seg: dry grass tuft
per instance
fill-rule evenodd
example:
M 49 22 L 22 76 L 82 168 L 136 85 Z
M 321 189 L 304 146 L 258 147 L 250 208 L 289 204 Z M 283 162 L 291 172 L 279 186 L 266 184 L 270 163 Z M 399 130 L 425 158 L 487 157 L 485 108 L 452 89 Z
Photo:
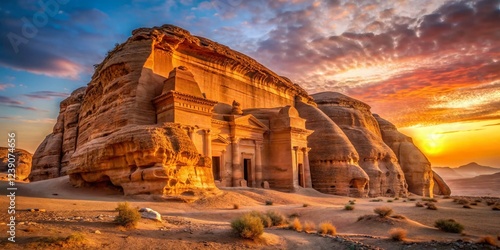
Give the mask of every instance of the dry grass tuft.
M 438 209 L 436 205 L 434 203 L 430 202 L 427 204 L 427 209 L 432 210 L 437 210 Z
M 348 205 L 345 205 L 344 209 L 347 210 L 354 210 L 354 206 L 350 204 L 346 204 Z
M 389 207 L 383 206 L 382 207 L 378 207 L 373 210 L 374 212 L 375 213 L 379 215 L 381 217 L 385 217 L 389 216 L 393 213 L 393 209 Z
M 424 207 L 424 204 L 420 203 L 422 202 L 418 202 L 414 205 L 417 207 Z
M 438 219 L 440 220 L 436 220 L 434 226 L 439 229 L 445 232 L 456 233 L 460 233 L 464 230 L 464 226 L 461 224 L 452 219 L 446 219 L 448 220 L 442 219 Z
M 301 223 L 299 219 L 297 218 L 295 218 L 290 225 L 289 228 L 298 232 L 301 232 L 303 228 Z
M 329 222 L 321 222 L 319 226 L 318 233 L 326 235 L 326 234 L 331 235 L 336 235 L 336 227 Z
M 271 222 L 272 222 L 272 226 L 279 226 L 287 224 L 287 220 L 285 216 L 282 213 L 274 211 L 268 211 L 266 214 L 267 217 L 270 218 Z
M 305 221 L 304 224 L 303 230 L 308 233 L 316 231 L 316 224 L 313 222 L 309 221 Z
M 392 240 L 399 241 L 404 241 L 406 238 L 407 234 L 407 230 L 406 230 L 402 228 L 392 228 L 389 232 L 390 237 Z

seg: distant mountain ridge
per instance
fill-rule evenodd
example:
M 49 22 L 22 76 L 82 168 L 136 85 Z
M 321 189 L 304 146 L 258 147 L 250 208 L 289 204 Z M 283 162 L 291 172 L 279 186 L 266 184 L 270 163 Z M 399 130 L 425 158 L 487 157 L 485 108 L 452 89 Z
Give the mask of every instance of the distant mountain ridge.
M 440 175 L 443 179 L 448 180 L 460 179 L 469 178 L 475 177 L 481 175 L 489 175 L 494 174 L 500 172 L 500 168 L 496 168 L 487 166 L 482 166 L 475 162 L 472 162 L 465 165 L 456 168 L 444 167 L 433 167 L 433 170 Z

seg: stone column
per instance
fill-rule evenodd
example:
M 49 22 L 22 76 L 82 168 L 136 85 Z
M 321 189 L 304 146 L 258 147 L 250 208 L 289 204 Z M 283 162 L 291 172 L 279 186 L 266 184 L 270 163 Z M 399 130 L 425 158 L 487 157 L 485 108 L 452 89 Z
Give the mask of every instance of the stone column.
M 260 141 L 255 141 L 255 179 L 256 183 L 254 183 L 254 187 L 262 188 L 262 181 L 263 176 L 262 169 L 262 157 L 261 155 L 262 145 Z
M 300 186 L 300 180 L 298 180 L 298 171 L 300 171 L 299 167 L 298 166 L 298 150 L 299 150 L 298 146 L 293 146 L 294 158 L 292 161 L 292 169 L 296 171 L 292 171 L 292 188 L 295 188 L 296 186 Z
M 308 154 L 311 148 L 310 148 L 304 147 L 306 148 L 302 148 L 303 156 L 303 166 L 305 183 L 305 187 L 308 188 L 312 188 L 312 184 L 311 177 L 309 161 Z
M 204 132 L 205 132 L 204 139 L 204 155 L 207 157 L 212 158 L 211 140 L 211 138 L 210 129 L 205 129 Z
M 192 127 L 187 127 L 187 131 L 189 138 L 190 136 L 191 141 L 193 141 L 194 143 L 193 137 L 194 129 L 196 128 Z
M 241 167 L 241 156 L 238 143 L 239 139 L 235 138 L 232 138 L 231 142 L 232 154 L 232 183 L 234 187 L 238 187 L 241 186 L 240 182 L 243 178 L 243 173 Z

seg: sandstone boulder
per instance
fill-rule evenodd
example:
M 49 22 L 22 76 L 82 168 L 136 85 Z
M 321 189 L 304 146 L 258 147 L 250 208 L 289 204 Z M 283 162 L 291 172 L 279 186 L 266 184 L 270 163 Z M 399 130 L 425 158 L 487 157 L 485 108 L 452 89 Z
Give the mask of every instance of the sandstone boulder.
M 308 145 L 311 149 L 309 153 L 309 160 L 312 184 L 314 189 L 324 193 L 347 196 L 359 197 L 363 197 L 367 195 L 369 177 L 358 164 L 359 157 L 354 147 L 341 129 L 327 116 L 315 106 L 298 101 L 296 104 L 296 108 L 302 118 L 306 119 L 306 128 L 314 131 L 308 138 Z
M 27 151 L 22 149 L 16 148 L 14 153 L 15 159 L 15 180 L 27 180 L 30 173 L 31 172 L 32 154 Z M 4 147 L 0 147 L 0 172 L 7 172 L 9 168 L 8 169 L 9 158 L 8 153 L 9 155 L 9 148 Z
M 433 172 L 431 168 L 431 164 L 426 157 L 413 143 L 412 138 L 409 137 L 399 132 L 396 127 L 391 123 L 377 115 L 373 114 L 379 124 L 383 140 L 392 150 L 396 155 L 399 161 L 399 163 L 405 175 L 405 178 L 407 182 L 409 191 L 418 195 L 429 197 L 433 197 L 434 184 L 433 177 Z
M 166 124 L 162 125 L 134 125 L 126 126 L 112 134 L 94 140 L 84 145 L 72 156 L 69 167 L 70 182 L 77 187 L 90 183 L 106 182 L 116 186 L 122 187 L 125 195 L 146 194 L 173 195 L 194 195 L 205 191 L 216 190 L 211 170 L 210 161 L 201 157 L 185 131 L 175 124 Z
M 434 184 L 433 193 L 436 195 L 449 195 L 451 194 L 451 190 L 444 180 L 435 172 L 433 170 L 433 180 Z
M 162 218 L 160 214 L 156 211 L 150 208 L 142 208 L 138 210 L 140 211 L 141 215 L 142 216 L 140 217 L 162 222 Z
M 383 142 L 379 127 L 377 122 L 370 111 L 370 106 L 357 100 L 335 92 L 323 92 L 312 95 L 319 107 L 326 115 L 338 125 L 347 136 L 359 155 L 359 164 L 368 175 L 370 179 L 369 186 L 369 196 L 373 197 L 380 196 L 403 196 L 407 195 L 407 186 L 404 174 L 393 151 Z

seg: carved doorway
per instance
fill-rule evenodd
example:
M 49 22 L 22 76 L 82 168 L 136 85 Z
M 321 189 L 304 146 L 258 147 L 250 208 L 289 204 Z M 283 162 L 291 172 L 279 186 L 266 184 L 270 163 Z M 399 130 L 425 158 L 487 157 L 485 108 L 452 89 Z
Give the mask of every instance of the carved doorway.
M 298 164 L 298 182 L 299 186 L 303 187 L 305 186 L 304 183 L 303 166 L 303 164 Z
M 251 159 L 244 159 L 244 178 L 247 182 L 247 185 L 250 186 L 251 186 L 252 181 L 251 178 L 252 174 Z
M 217 156 L 213 156 L 215 157 L 212 157 L 212 168 L 214 180 L 220 180 L 221 178 L 220 169 L 221 157 Z

